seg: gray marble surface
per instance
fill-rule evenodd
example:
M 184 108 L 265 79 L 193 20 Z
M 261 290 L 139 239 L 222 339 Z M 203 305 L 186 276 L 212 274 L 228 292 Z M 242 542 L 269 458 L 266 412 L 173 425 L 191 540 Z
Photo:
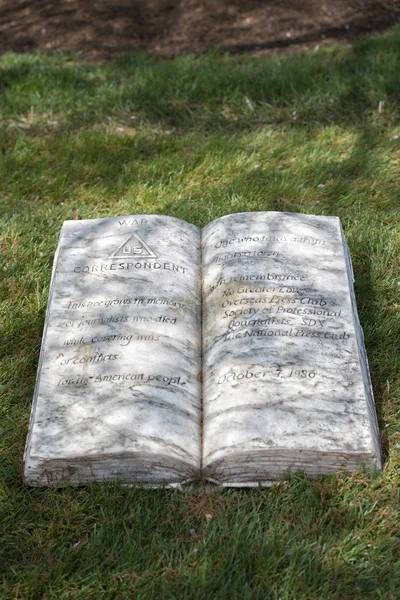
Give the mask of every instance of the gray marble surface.
M 342 470 L 351 471 L 358 468 L 381 466 L 378 430 L 361 329 L 358 321 L 351 278 L 351 266 L 339 218 L 271 212 L 267 213 L 241 213 L 224 217 L 208 225 L 202 232 L 203 262 L 203 475 L 225 485 L 255 485 L 278 479 L 289 471 L 305 470 L 310 476 Z
M 351 263 L 339 219 L 287 213 L 262 212 L 232 214 L 210 223 L 202 232 L 194 226 L 169 216 L 140 215 L 83 221 L 67 221 L 63 226 L 55 259 L 24 465 L 25 482 L 31 485 L 58 485 L 115 479 L 149 485 L 178 484 L 203 476 L 220 485 L 241 486 L 267 485 L 299 469 L 313 475 L 381 466 L 378 428 L 366 356 L 354 298 Z M 203 391 L 200 382 L 203 371 Z
M 64 222 L 55 260 L 30 427 L 25 454 L 24 476 L 27 483 L 33 485 L 76 483 L 107 479 L 148 483 L 178 483 L 199 475 L 201 444 L 200 428 L 201 408 L 201 392 L 198 374 L 201 368 L 200 230 L 176 218 L 148 215 L 135 215 L 128 217 Z

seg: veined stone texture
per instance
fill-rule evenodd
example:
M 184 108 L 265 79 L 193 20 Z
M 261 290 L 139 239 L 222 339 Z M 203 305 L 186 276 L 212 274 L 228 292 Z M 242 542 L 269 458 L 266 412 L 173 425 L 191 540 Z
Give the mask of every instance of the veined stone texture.
M 201 408 L 201 389 L 198 375 L 201 365 L 200 229 L 172 217 L 148 215 L 131 216 L 81 221 L 65 221 L 55 259 L 30 425 L 25 454 L 25 481 L 32 485 L 56 485 L 113 479 L 126 482 L 161 483 L 178 483 L 199 475 L 201 444 L 200 428 Z
M 367 362 L 355 303 L 350 260 L 339 218 L 277 212 L 230 214 L 211 223 L 202 230 L 203 266 L 203 475 L 223 485 L 255 485 L 282 478 L 288 471 L 305 470 L 310 476 L 337 471 L 381 466 L 378 428 Z
M 170 216 L 140 215 L 64 223 L 55 259 L 25 458 L 25 481 L 31 485 L 58 485 L 110 480 L 147 485 L 178 485 L 201 475 L 221 485 L 240 486 L 267 485 L 299 469 L 313 475 L 381 466 L 378 429 L 366 355 L 354 297 L 351 263 L 339 218 L 288 213 L 263 212 L 234 214 L 218 219 L 202 230 Z M 200 375 L 203 371 L 203 428 Z M 203 363 L 201 359 L 201 329 L 202 325 Z

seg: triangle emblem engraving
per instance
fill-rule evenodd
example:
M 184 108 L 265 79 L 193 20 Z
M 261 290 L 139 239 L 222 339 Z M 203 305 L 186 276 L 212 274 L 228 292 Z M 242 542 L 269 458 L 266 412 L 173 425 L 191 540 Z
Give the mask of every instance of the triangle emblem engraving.
M 155 254 L 138 234 L 131 234 L 125 239 L 123 243 L 118 246 L 114 252 L 112 252 L 108 258 L 113 259 L 120 259 L 131 258 L 140 259 L 157 258 L 156 254 Z

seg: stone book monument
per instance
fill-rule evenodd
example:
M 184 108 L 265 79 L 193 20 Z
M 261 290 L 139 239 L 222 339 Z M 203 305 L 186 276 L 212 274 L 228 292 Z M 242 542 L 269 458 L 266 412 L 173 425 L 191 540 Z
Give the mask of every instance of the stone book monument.
M 201 478 L 225 486 L 267 485 L 301 469 L 310 476 L 362 469 L 381 468 L 379 433 L 366 355 L 355 303 L 350 257 L 339 218 L 275 212 L 231 214 L 214 221 L 202 229 L 168 216 L 144 215 L 64 222 L 55 259 L 28 438 L 24 458 L 24 482 L 33 486 L 75 484 L 107 480 L 150 485 L 175 485 Z

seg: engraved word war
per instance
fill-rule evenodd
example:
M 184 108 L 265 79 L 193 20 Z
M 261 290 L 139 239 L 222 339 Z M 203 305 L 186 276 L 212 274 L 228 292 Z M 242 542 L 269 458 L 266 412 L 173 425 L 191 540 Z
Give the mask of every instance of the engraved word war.
M 120 227 L 131 227 L 136 225 L 139 226 L 143 226 L 147 224 L 147 219 L 144 218 L 140 219 L 135 218 L 131 219 L 119 220 L 118 223 Z

